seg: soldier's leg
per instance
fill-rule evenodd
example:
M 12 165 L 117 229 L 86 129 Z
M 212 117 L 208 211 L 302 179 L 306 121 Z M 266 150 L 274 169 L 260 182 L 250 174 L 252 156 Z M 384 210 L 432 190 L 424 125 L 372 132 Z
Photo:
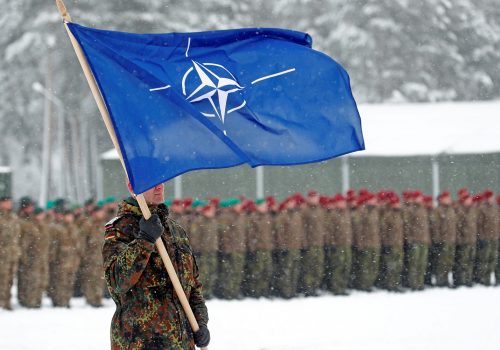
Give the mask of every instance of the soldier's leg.
M 418 285 L 418 262 L 419 248 L 417 244 L 409 243 L 408 245 L 407 256 L 407 271 L 408 287 L 413 290 L 417 289 Z
M 305 253 L 304 258 L 301 265 L 302 271 L 302 289 L 306 295 L 316 295 L 317 290 L 319 287 L 321 282 L 321 278 L 323 274 L 324 258 L 324 253 L 322 247 L 310 247 Z
M 331 290 L 334 294 L 339 295 L 345 295 L 349 282 L 350 276 L 351 264 L 352 256 L 350 248 L 343 247 L 345 248 L 337 247 L 339 248 L 334 248 L 333 255 L 333 274 L 331 284 Z
M 207 298 L 210 296 L 211 292 L 208 281 L 210 277 L 208 256 L 207 255 L 203 253 L 199 252 L 195 253 L 196 264 L 198 267 L 199 275 L 199 279 L 202 284 L 204 297 Z
M 10 301 L 11 297 L 11 289 L 13 284 L 14 272 L 14 263 L 8 260 L 4 263 L 0 264 L 0 308 L 11 310 L 11 305 Z
M 497 258 L 495 272 L 495 285 L 500 285 L 500 243 L 497 242 L 498 247 L 497 252 Z
M 378 247 L 370 249 L 370 289 L 374 287 L 377 283 L 379 283 L 378 279 L 380 274 L 380 247 Z
M 465 285 L 470 286 L 472 286 L 474 281 L 474 274 L 473 276 L 474 269 L 474 265 L 476 254 L 476 245 L 474 244 L 468 244 L 466 249 L 467 253 L 466 257 L 465 276 Z
M 259 264 L 259 269 L 257 278 L 255 282 L 255 296 L 257 297 L 268 296 L 270 288 L 270 281 L 272 277 L 272 261 L 271 252 L 268 250 L 257 250 L 257 260 Z
M 232 253 L 232 275 L 230 279 L 230 295 L 232 299 L 239 298 L 241 293 L 241 286 L 244 278 L 245 258 L 245 253 L 242 252 Z
M 288 290 L 285 296 L 289 298 L 296 296 L 297 293 L 300 274 L 301 264 L 301 259 L 300 250 L 296 249 L 291 249 L 289 252 L 289 256 L 291 269 L 290 274 L 290 285 Z
M 418 289 L 420 290 L 424 289 L 425 285 L 424 281 L 425 277 L 425 273 L 427 268 L 428 262 L 428 258 L 429 246 L 425 244 L 419 244 L 419 257 L 420 261 L 419 266 L 420 266 L 420 270 L 418 273 Z
M 498 241 L 494 240 L 495 241 L 490 241 L 490 251 L 488 263 L 489 277 L 489 284 L 491 284 L 491 279 L 492 275 L 494 275 L 496 270 L 498 258 Z
M 488 255 L 489 245 L 487 241 L 481 240 L 477 242 L 477 247 L 475 264 L 474 273 L 474 278 L 476 282 L 482 284 L 486 284 L 486 280 L 487 280 L 486 276 L 488 273 Z M 488 280 L 489 282 L 489 277 Z
M 462 244 L 458 244 L 456 249 L 455 256 L 455 261 L 453 269 L 453 276 L 454 286 L 456 287 L 465 285 L 466 275 L 466 264 L 467 252 L 466 245 Z
M 439 254 L 440 244 L 438 243 L 432 243 L 430 246 L 428 254 L 428 260 L 424 279 L 424 283 L 429 286 L 432 286 L 432 276 L 435 276 L 436 272 L 436 266 L 439 258 Z
M 370 282 L 371 254 L 367 249 L 359 250 L 358 261 L 358 270 L 356 274 L 357 282 L 356 287 L 361 290 L 368 291 L 370 288 Z
M 401 248 L 393 247 L 388 247 L 388 253 L 386 257 L 386 270 L 384 282 L 384 288 L 393 291 L 398 290 L 401 286 L 401 276 L 403 265 L 403 252 Z
M 324 246 L 323 250 L 324 258 L 324 269 L 322 283 L 321 287 L 326 290 L 331 290 L 331 286 L 332 266 L 332 260 L 331 253 L 332 247 L 328 246 Z
M 259 276 L 259 263 L 257 257 L 257 252 L 247 252 L 246 257 L 245 270 L 244 281 L 242 285 L 242 291 L 243 295 L 250 296 L 254 297 L 256 292 L 256 282 Z
M 380 262 L 379 275 L 376 283 L 377 287 L 381 288 L 388 289 L 387 285 L 388 273 L 388 266 L 390 262 L 390 247 L 384 246 L 383 246 L 381 250 L 380 257 Z

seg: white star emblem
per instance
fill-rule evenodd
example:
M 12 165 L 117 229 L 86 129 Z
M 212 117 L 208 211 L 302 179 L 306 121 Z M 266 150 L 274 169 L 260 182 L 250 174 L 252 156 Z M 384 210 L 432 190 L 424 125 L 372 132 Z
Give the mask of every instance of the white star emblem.
M 189 102 L 194 103 L 204 100 L 208 100 L 219 118 L 223 124 L 226 115 L 226 111 L 228 96 L 232 93 L 242 90 L 244 88 L 239 85 L 235 78 L 231 74 L 231 78 L 220 77 L 206 66 L 214 65 L 216 64 L 201 64 L 195 61 L 192 61 L 195 70 L 201 82 L 199 86 L 186 98 Z M 188 75 L 192 72 L 192 68 L 185 73 L 183 80 L 183 92 L 185 95 L 185 86 L 184 82 Z M 217 65 L 221 67 L 225 69 L 223 66 Z M 214 101 L 216 98 L 217 104 Z

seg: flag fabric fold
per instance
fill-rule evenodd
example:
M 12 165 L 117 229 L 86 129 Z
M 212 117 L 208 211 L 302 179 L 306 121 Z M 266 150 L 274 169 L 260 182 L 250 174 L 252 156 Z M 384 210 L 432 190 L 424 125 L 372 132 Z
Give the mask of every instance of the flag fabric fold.
M 311 48 L 312 40 L 308 34 L 289 30 L 257 28 L 190 33 L 139 34 L 93 29 L 69 22 L 68 27 L 80 45 L 87 59 L 107 107 L 120 147 L 127 173 L 135 193 L 141 193 L 176 176 L 192 170 L 231 167 L 245 163 L 253 167 L 261 165 L 290 165 L 316 162 L 364 149 L 360 118 L 351 90 L 348 74 L 339 64 L 326 55 Z

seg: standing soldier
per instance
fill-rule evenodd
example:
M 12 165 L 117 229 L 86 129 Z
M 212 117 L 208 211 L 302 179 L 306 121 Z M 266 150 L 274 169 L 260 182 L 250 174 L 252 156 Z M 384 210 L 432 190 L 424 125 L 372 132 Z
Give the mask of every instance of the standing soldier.
M 346 200 L 340 193 L 329 200 L 327 206 L 328 208 L 325 219 L 325 228 L 326 232 L 325 237 L 325 284 L 327 289 L 331 291 L 336 295 L 346 295 L 351 273 L 352 257 L 352 236 L 351 215 L 350 210 L 347 206 Z
M 403 216 L 400 202 L 398 197 L 393 193 L 389 198 L 390 203 L 390 207 L 385 210 L 380 219 L 382 252 L 381 255 L 381 286 L 386 289 L 392 291 L 402 291 L 401 286 L 401 276 L 403 268 L 403 261 L 404 257 L 403 246 L 404 241 Z
M 81 246 L 81 239 L 79 230 L 74 224 L 74 216 L 72 212 L 68 210 L 64 210 L 58 216 L 59 222 L 57 226 L 51 228 L 53 231 L 53 241 L 51 245 L 51 256 L 52 260 L 50 270 L 50 296 L 54 306 L 61 307 L 70 307 L 69 303 L 72 296 L 76 274 L 80 262 Z
M 18 260 L 20 256 L 20 249 L 19 245 L 20 233 L 20 228 L 19 221 L 15 214 L 12 211 L 12 199 L 8 196 L 0 197 L 0 282 L 0 307 L 11 311 L 11 305 L 10 301 L 11 297 L 11 290 L 13 283 L 14 276 L 17 272 Z
M 43 293 L 47 284 L 47 277 L 49 244 L 50 244 L 48 233 L 46 229 L 45 214 L 42 209 L 36 208 L 33 212 L 33 216 L 21 211 L 23 219 L 21 223 L 22 236 L 21 237 L 21 247 L 22 255 L 19 263 L 18 286 L 18 297 L 20 305 L 30 308 L 37 308 L 41 307 Z
M 452 200 L 449 192 L 443 192 L 438 197 L 439 205 L 434 211 L 432 220 L 434 233 L 433 234 L 435 247 L 432 258 L 433 266 L 433 273 L 436 279 L 436 285 L 439 287 L 449 286 L 448 274 L 452 271 L 454 262 L 456 243 L 456 227 L 457 227 L 455 210 L 452 205 Z
M 324 208 L 320 206 L 320 195 L 315 191 L 310 191 L 307 197 L 307 204 L 302 211 L 303 228 L 304 232 L 302 245 L 301 282 L 302 290 L 306 296 L 316 295 L 319 288 L 320 288 L 324 272 L 324 244 L 325 228 L 324 224 L 325 218 Z
M 270 284 L 273 274 L 272 256 L 273 246 L 273 225 L 272 218 L 268 211 L 268 205 L 265 199 L 258 199 L 255 204 L 255 210 L 249 216 L 249 222 L 247 234 L 247 254 L 245 280 L 246 278 L 245 288 L 246 294 L 253 297 L 269 296 L 270 292 Z
M 459 193 L 460 201 L 457 210 L 457 242 L 455 264 L 453 274 L 455 287 L 462 286 L 472 286 L 473 282 L 473 269 L 475 257 L 477 236 L 477 221 L 478 217 L 477 213 L 477 209 L 473 204 L 473 200 L 469 193 L 463 191 Z
M 280 206 L 280 213 L 276 216 L 275 231 L 275 259 L 274 263 L 275 271 L 275 284 L 273 288 L 278 296 L 285 298 L 293 298 L 296 294 L 300 272 L 300 263 L 301 235 L 303 231 L 302 220 L 297 203 L 300 202 L 300 198 L 288 197 Z
M 82 224 L 81 228 L 82 244 L 81 265 L 81 288 L 87 303 L 93 307 L 98 307 L 102 306 L 102 300 L 104 293 L 104 275 L 102 269 L 102 263 L 103 265 L 101 250 L 103 243 L 104 243 L 101 232 L 104 226 L 106 217 L 106 213 L 102 207 L 93 207 L 87 215 L 91 215 Z
M 232 198 L 222 202 L 220 206 L 222 211 L 219 217 L 219 240 L 220 245 L 219 268 L 217 287 L 217 296 L 226 299 L 240 298 L 241 286 L 244 276 L 245 256 L 245 242 L 246 220 L 242 210 L 242 204 L 240 200 L 236 198 Z
M 199 233 L 199 251 L 197 259 L 198 263 L 200 277 L 203 287 L 203 292 L 205 297 L 210 297 L 214 295 L 214 287 L 217 280 L 218 262 L 218 248 L 219 244 L 218 237 L 218 224 L 216 216 L 217 204 L 213 200 L 210 204 L 203 207 Z
M 405 253 L 405 272 L 404 281 L 407 286 L 413 290 L 422 290 L 424 287 L 424 279 L 427 268 L 429 246 L 430 244 L 429 217 L 428 212 L 424 205 L 424 198 L 422 193 L 417 191 L 408 195 L 409 204 L 404 211 Z
M 356 220 L 357 231 L 353 234 L 353 244 L 356 257 L 355 259 L 356 263 L 354 267 L 354 287 L 361 290 L 367 291 L 371 291 L 377 279 L 379 272 L 380 251 L 381 247 L 380 236 L 379 209 L 377 206 L 377 198 L 371 193 L 366 192 L 361 197 L 359 203 L 362 207 L 358 210 Z
M 487 286 L 491 284 L 491 275 L 495 270 L 497 261 L 498 249 L 498 239 L 499 231 L 498 214 L 497 209 L 494 205 L 494 201 L 493 192 L 489 191 L 485 191 L 482 196 L 483 201 L 480 205 L 478 219 L 478 234 L 475 269 L 475 278 L 476 282 Z

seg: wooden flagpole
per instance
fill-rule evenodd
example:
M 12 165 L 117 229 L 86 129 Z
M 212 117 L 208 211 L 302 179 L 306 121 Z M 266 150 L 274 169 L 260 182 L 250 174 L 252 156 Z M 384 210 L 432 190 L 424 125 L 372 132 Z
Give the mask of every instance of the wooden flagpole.
M 56 0 L 56 4 L 63 19 L 65 27 L 71 42 L 84 73 L 107 129 L 114 146 L 118 154 L 124 170 L 126 174 L 126 171 L 121 151 L 108 111 L 87 60 L 78 42 L 68 28 L 67 23 L 71 23 L 71 18 L 62 0 Z M 200 329 L 198 323 L 193 313 L 183 289 L 170 258 L 161 238 L 159 238 L 155 243 L 157 249 L 166 268 L 167 272 L 186 315 L 194 333 Z M 136 197 L 142 213 L 146 220 L 152 216 L 145 200 L 143 194 L 137 194 Z M 207 349 L 206 347 L 201 349 Z

